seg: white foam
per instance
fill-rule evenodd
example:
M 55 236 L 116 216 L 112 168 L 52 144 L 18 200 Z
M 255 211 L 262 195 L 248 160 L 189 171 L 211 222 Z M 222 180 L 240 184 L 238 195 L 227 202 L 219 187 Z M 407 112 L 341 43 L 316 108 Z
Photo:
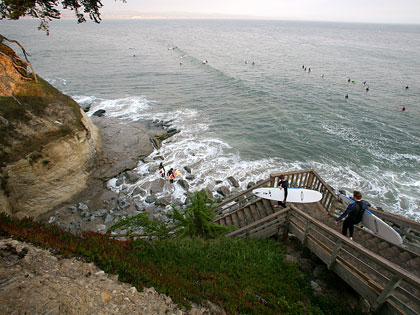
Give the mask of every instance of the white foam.
M 249 182 L 256 182 L 262 179 L 267 179 L 271 173 L 314 168 L 324 180 L 336 188 L 352 191 L 356 189 L 362 191 L 365 199 L 369 201 L 373 206 L 379 206 L 394 213 L 403 214 L 412 219 L 420 221 L 419 205 L 416 196 L 419 188 L 420 178 L 410 174 L 402 176 L 396 172 L 383 173 L 376 165 L 361 167 L 355 164 L 344 165 L 336 165 L 335 161 L 323 158 L 322 162 L 316 161 L 286 161 L 279 158 L 270 158 L 255 160 L 245 160 L 241 157 L 239 152 L 220 139 L 212 136 L 210 131 L 213 122 L 207 119 L 203 121 L 199 111 L 190 109 L 178 109 L 174 111 L 160 112 L 156 102 L 140 96 L 111 100 L 95 99 L 92 106 L 91 113 L 98 109 L 105 109 L 108 116 L 132 120 L 145 119 L 171 120 L 174 127 L 182 131 L 164 141 L 161 149 L 154 151 L 145 163 L 140 160 L 135 171 L 142 177 L 137 183 L 130 185 L 116 186 L 116 179 L 110 180 L 106 185 L 112 190 L 119 192 L 125 189 L 129 194 L 137 187 L 148 187 L 149 183 L 160 180 L 160 174 L 156 171 L 161 160 L 153 160 L 158 156 L 163 156 L 163 165 L 169 165 L 182 172 L 177 179 L 185 179 L 189 175 L 194 176 L 187 181 L 190 187 L 189 191 L 194 191 L 207 188 L 214 192 L 221 186 L 230 186 L 226 179 L 232 175 L 239 183 L 238 192 L 246 188 Z M 321 126 L 329 133 L 352 145 L 360 145 L 360 135 L 350 127 L 345 127 L 334 122 L 326 121 Z M 402 161 L 416 163 L 420 162 L 420 157 L 412 154 L 397 153 L 390 155 L 383 154 L 377 145 L 368 142 L 364 144 L 371 154 L 381 159 L 389 159 L 398 163 Z M 156 194 L 157 198 L 166 198 L 172 203 L 177 201 L 184 202 L 187 197 L 186 192 L 180 185 L 164 182 L 163 191 Z M 184 170 L 185 165 L 192 169 L 191 175 Z M 146 197 L 137 196 L 136 200 L 144 202 Z M 401 194 L 399 189 L 403 184 L 406 194 Z M 89 101 L 94 98 L 85 97 L 80 99 Z
M 100 109 L 105 110 L 108 117 L 115 117 L 130 120 L 138 120 L 146 118 L 145 112 L 150 106 L 152 102 L 143 97 L 139 96 L 137 97 L 130 97 L 119 99 L 108 100 L 98 99 L 96 101 L 92 106 L 88 114 L 90 116 L 96 111 Z
M 93 96 L 77 95 L 71 97 L 80 105 L 89 105 L 93 104 L 96 99 L 97 98 Z

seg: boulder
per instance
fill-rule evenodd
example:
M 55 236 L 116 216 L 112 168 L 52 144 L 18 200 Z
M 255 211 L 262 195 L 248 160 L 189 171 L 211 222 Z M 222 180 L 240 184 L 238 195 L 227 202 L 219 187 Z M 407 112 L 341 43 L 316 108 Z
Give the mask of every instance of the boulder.
M 106 111 L 102 109 L 96 111 L 92 114 L 93 116 L 102 117 L 105 113 Z
M 248 189 L 256 185 L 255 182 L 249 182 L 247 185 L 247 189 Z
M 240 186 L 237 180 L 232 176 L 228 177 L 227 179 L 231 184 L 233 187 L 238 188 Z
M 298 263 L 298 259 L 295 257 L 291 255 L 287 254 L 286 256 L 285 254 L 285 262 L 288 263 L 296 263 L 296 264 Z
M 140 180 L 140 175 L 133 171 L 128 171 L 124 173 L 124 177 L 126 178 L 126 182 L 130 184 L 133 184 Z
M 214 197 L 213 192 L 207 188 L 205 190 L 204 188 L 205 195 L 207 199 L 212 200 Z
M 135 187 L 131 195 L 134 196 L 141 195 L 139 196 L 144 196 L 146 195 L 146 191 L 139 187 Z
M 322 290 L 318 283 L 314 281 L 311 281 L 310 284 L 313 290 L 317 293 L 321 292 Z
M 113 222 L 114 218 L 112 215 L 108 214 L 105 216 L 104 223 L 108 223 Z
M 187 166 L 185 166 L 184 169 L 187 173 L 191 174 L 191 168 Z
M 164 198 L 160 198 L 156 200 L 155 203 L 156 206 L 161 206 L 165 207 L 171 203 L 166 199 Z
M 182 179 L 178 179 L 180 180 L 177 180 L 177 184 L 181 186 L 184 190 L 188 191 L 189 189 L 189 184 L 187 183 L 188 182 Z
M 314 277 L 317 279 L 322 278 L 322 275 L 326 273 L 328 270 L 326 266 L 324 265 L 318 265 L 314 268 L 313 273 Z
M 228 187 L 224 186 L 221 186 L 223 187 L 219 187 L 217 190 L 217 194 L 218 193 L 224 197 L 228 197 L 230 194 L 230 189 Z
M 155 203 L 157 201 L 157 197 L 154 195 L 149 195 L 145 200 L 145 202 L 151 204 L 151 203 Z

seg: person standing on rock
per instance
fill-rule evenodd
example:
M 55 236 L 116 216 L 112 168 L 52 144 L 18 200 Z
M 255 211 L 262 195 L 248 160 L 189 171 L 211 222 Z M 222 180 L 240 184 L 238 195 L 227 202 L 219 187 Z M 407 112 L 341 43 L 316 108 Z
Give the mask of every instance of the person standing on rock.
M 174 181 L 175 176 L 174 169 L 172 168 L 168 171 L 167 176 L 169 176 L 170 183 L 173 183 Z
M 286 207 L 286 201 L 288 193 L 289 184 L 287 180 L 284 175 L 280 175 L 279 177 L 279 181 L 278 186 L 280 190 L 284 189 L 284 197 L 282 202 L 280 201 L 278 201 L 278 203 L 277 207 L 281 206 L 280 205 L 284 208 Z
M 364 201 L 362 201 L 362 194 L 358 191 L 353 191 L 353 198 L 355 201 L 348 206 L 344 213 L 339 216 L 336 220 L 336 226 L 344 217 L 345 219 L 343 224 L 342 233 L 345 236 L 347 236 L 347 229 L 349 232 L 350 240 L 353 240 L 354 225 L 360 222 L 362 219 L 364 211 L 368 208 L 368 204 Z
M 159 171 L 162 177 L 165 177 L 166 170 L 165 169 L 162 162 L 161 162 L 159 166 Z

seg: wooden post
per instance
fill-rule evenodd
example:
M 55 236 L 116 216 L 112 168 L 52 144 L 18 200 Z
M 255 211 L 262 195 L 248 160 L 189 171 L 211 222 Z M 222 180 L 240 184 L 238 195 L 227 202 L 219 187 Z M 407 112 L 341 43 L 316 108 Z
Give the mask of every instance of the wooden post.
M 336 242 L 330 258 L 330 260 L 327 266 L 328 270 L 332 270 L 331 269 L 336 262 L 336 260 L 338 253 L 342 246 L 342 243 L 340 239 L 338 239 L 337 242 Z
M 378 297 L 372 306 L 373 310 L 376 311 L 386 300 L 392 293 L 393 290 L 397 287 L 398 287 L 402 279 L 400 277 L 396 276 L 394 276 L 390 281 L 387 286 Z
M 314 175 L 312 171 L 309 173 L 309 177 L 306 187 L 308 189 L 312 189 L 312 187 L 314 179 Z
M 310 225 L 311 221 L 308 220 L 306 224 L 304 233 L 303 242 L 302 242 L 305 247 L 307 243 L 307 239 L 309 232 Z
M 289 228 L 290 216 L 291 214 L 289 213 L 293 210 L 291 208 L 287 211 L 286 218 L 284 225 L 283 236 L 283 238 L 282 236 L 284 242 L 287 241 L 288 237 Z

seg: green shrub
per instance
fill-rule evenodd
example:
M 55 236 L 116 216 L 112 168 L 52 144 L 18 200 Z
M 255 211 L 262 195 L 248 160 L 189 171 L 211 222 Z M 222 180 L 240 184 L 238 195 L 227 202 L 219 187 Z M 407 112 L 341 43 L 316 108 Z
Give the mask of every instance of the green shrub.
M 159 292 L 169 295 L 178 304 L 188 307 L 191 302 L 199 303 L 205 300 L 209 300 L 219 305 L 226 310 L 228 314 L 351 314 L 356 313 L 335 301 L 320 297 L 315 297 L 305 277 L 295 264 L 285 264 L 284 257 L 285 250 L 282 244 L 274 240 L 230 239 L 222 237 L 211 240 L 199 238 L 168 238 L 160 240 L 146 241 L 139 239 L 135 241 L 121 241 L 110 239 L 109 235 L 105 235 L 92 232 L 84 233 L 82 237 L 74 235 L 55 226 L 38 223 L 29 218 L 19 220 L 0 213 L 0 236 L 12 236 L 17 239 L 50 249 L 66 257 L 77 256 L 94 263 L 105 272 L 118 274 L 121 281 L 129 282 L 141 291 L 144 286 L 154 286 Z

